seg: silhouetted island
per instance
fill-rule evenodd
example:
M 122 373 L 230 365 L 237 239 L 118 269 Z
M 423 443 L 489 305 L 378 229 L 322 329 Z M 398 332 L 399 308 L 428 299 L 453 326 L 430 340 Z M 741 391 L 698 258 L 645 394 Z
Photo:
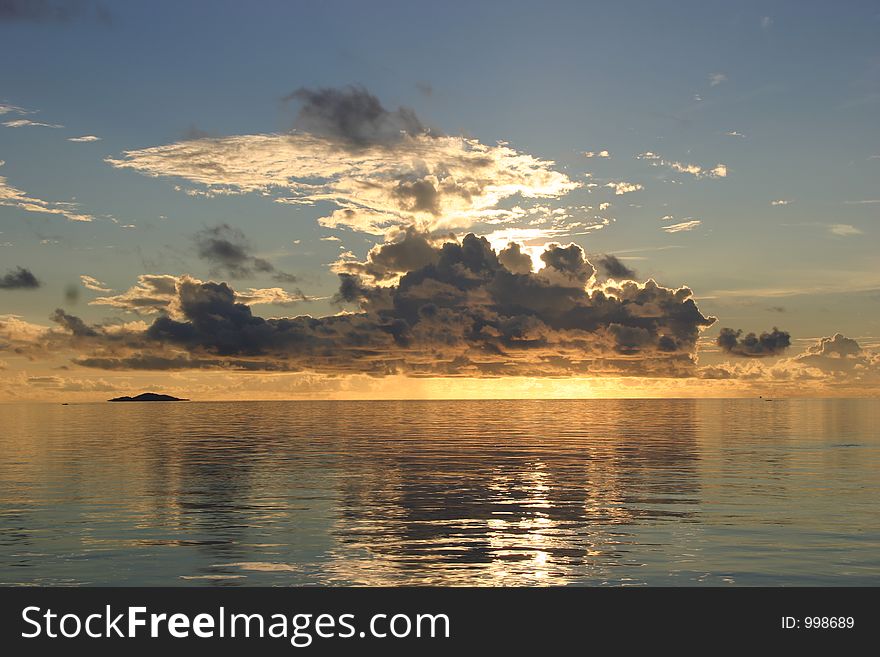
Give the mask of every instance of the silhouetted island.
M 177 398 L 169 395 L 153 393 L 143 393 L 133 397 L 129 396 L 123 396 L 107 400 L 111 402 L 149 402 L 172 401 L 190 401 L 187 399 Z

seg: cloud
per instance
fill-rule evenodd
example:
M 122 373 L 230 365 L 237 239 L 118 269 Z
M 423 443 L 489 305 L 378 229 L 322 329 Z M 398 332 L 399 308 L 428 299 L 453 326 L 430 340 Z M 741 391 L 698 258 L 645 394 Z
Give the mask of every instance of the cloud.
M 41 352 L 51 330 L 47 327 L 28 322 L 16 315 L 0 315 L 0 350 L 5 350 L 17 353 L 27 353 L 31 354 Z
M 780 206 L 785 206 L 790 204 L 794 201 L 783 199 L 777 199 L 775 200 L 771 200 L 770 204 L 775 207 Z
M 699 179 L 706 178 L 726 178 L 728 173 L 728 169 L 726 165 L 722 163 L 718 163 L 713 167 L 708 169 L 696 164 L 684 163 L 676 161 L 666 160 L 657 154 L 649 151 L 638 154 L 634 157 L 637 159 L 650 161 L 651 165 L 657 167 L 663 166 L 679 173 L 686 173 Z
M 279 287 L 271 288 L 248 288 L 242 291 L 237 291 L 235 295 L 235 301 L 249 306 L 275 304 L 273 305 L 286 306 L 291 305 L 295 303 L 314 300 L 306 296 L 299 290 L 291 293 Z
M 85 136 L 67 138 L 71 142 L 82 143 L 87 143 L 100 141 L 103 138 L 93 135 L 83 135 Z
M 49 318 L 75 337 L 95 337 L 99 336 L 99 331 L 95 328 L 90 327 L 81 318 L 66 313 L 63 309 L 57 308 Z
M 66 202 L 50 202 L 29 196 L 24 192 L 8 184 L 6 177 L 0 176 L 0 206 L 15 207 L 25 211 L 64 216 L 69 221 L 88 222 L 93 220 L 92 216 L 78 212 L 76 203 Z M 0 166 L 5 164 L 0 160 Z
M 225 283 L 201 282 L 186 276 L 175 280 L 170 302 L 146 329 L 86 325 L 58 311 L 54 318 L 60 327 L 38 336 L 37 341 L 56 346 L 65 335 L 77 347 L 79 365 L 108 369 L 180 369 L 195 368 L 316 372 L 329 374 L 358 373 L 379 376 L 399 373 L 414 376 L 539 376 L 602 375 L 689 376 L 695 372 L 694 352 L 700 331 L 715 321 L 699 312 L 688 288 L 671 289 L 649 282 L 596 283 L 595 270 L 577 245 L 549 244 L 540 257 L 545 266 L 538 272 L 516 273 L 503 264 L 486 239 L 469 234 L 460 242 L 436 243 L 431 261 L 404 273 L 394 285 L 379 285 L 360 275 L 341 273 L 338 301 L 357 305 L 358 311 L 316 318 L 307 316 L 266 319 L 253 314 L 249 307 L 236 301 L 236 292 Z
M 763 16 L 760 21 L 761 28 L 765 30 L 770 28 L 773 23 L 772 17 L 768 16 Z
M 534 267 L 532 255 L 524 251 L 521 244 L 514 242 L 510 242 L 508 246 L 498 251 L 498 262 L 511 272 L 515 274 L 523 275 L 531 273 Z
M 30 270 L 20 266 L 10 270 L 0 278 L 0 289 L 4 290 L 23 289 L 34 289 L 40 287 L 40 282 Z
M 727 80 L 727 76 L 723 73 L 712 73 L 709 77 L 709 83 L 712 88 L 719 85 Z
M 24 108 L 6 103 L 0 103 L 0 115 L 12 113 L 22 115 L 31 114 L 33 112 Z
M 182 317 L 177 303 L 179 298 L 178 289 L 183 284 L 201 285 L 203 281 L 187 276 L 177 276 L 165 274 L 144 274 L 139 276 L 137 284 L 118 295 L 99 297 L 90 301 L 89 305 L 113 307 L 125 311 L 141 315 L 164 313 L 174 317 Z M 249 288 L 235 294 L 235 302 L 250 305 L 270 304 L 287 305 L 301 301 L 311 300 L 299 291 L 291 293 L 275 286 L 274 288 Z
M 735 130 L 731 130 L 724 133 L 727 136 L 737 137 L 741 138 L 745 138 L 744 134 Z
M 835 235 L 843 237 L 858 235 L 862 234 L 862 230 L 851 225 L 847 224 L 830 224 L 828 227 L 829 232 Z
M 837 333 L 830 337 L 823 337 L 796 356 L 781 359 L 769 366 L 752 358 L 746 363 L 726 363 L 700 368 L 698 376 L 711 379 L 734 379 L 766 385 L 796 382 L 809 383 L 822 389 L 832 390 L 836 388 L 843 389 L 849 394 L 861 394 L 880 384 L 880 354 L 862 348 L 857 341 Z
M 472 138 L 433 134 L 424 130 L 421 122 L 400 111 L 389 112 L 358 93 L 342 90 L 335 94 L 308 92 L 300 117 L 314 132 L 231 136 L 190 140 L 125 153 L 120 157 L 106 160 L 114 167 L 131 169 L 146 175 L 177 177 L 206 187 L 203 193 L 263 193 L 281 204 L 306 205 L 330 201 L 336 208 L 318 221 L 326 228 L 347 228 L 376 235 L 411 226 L 421 231 L 466 229 L 478 223 L 499 223 L 516 216 L 498 205 L 504 200 L 517 195 L 526 199 L 561 197 L 579 185 L 554 168 L 554 163 L 521 153 L 502 143 L 489 147 Z
M 334 88 L 307 89 L 303 87 L 284 97 L 284 101 L 299 101 L 301 105 L 295 122 L 296 128 L 355 147 L 397 143 L 405 136 L 415 137 L 430 132 L 411 109 L 402 106 L 391 112 L 383 107 L 379 99 L 361 86 L 351 86 L 340 89 Z
M 41 389 L 49 389 L 58 392 L 62 391 L 67 392 L 80 392 L 84 391 L 93 392 L 106 392 L 115 391 L 120 388 L 102 379 L 88 379 L 52 376 L 28 376 L 25 381 L 27 386 L 34 387 Z
M 109 306 L 140 314 L 151 314 L 168 309 L 177 296 L 177 285 L 180 277 L 169 275 L 143 274 L 138 277 L 138 283 L 119 295 L 104 297 L 99 297 L 89 302 L 90 305 L 98 305 Z
M 749 333 L 741 338 L 743 331 L 729 328 L 722 328 L 718 337 L 716 343 L 725 353 L 739 356 L 756 357 L 763 357 L 779 355 L 790 346 L 790 334 L 785 331 L 781 331 L 774 327 L 771 332 L 762 332 L 759 336 L 754 333 Z
M 333 272 L 340 273 L 355 274 L 375 284 L 384 281 L 396 280 L 400 275 L 437 262 L 439 258 L 438 243 L 443 243 L 442 239 L 435 239 L 428 234 L 409 229 L 400 232 L 385 243 L 377 245 L 370 250 L 364 262 L 350 261 L 340 261 L 333 264 Z M 529 258 L 529 272 L 531 269 L 531 262 Z
M 636 272 L 628 267 L 615 256 L 610 254 L 606 254 L 598 259 L 597 263 L 602 271 L 610 278 L 618 280 L 636 280 Z
M 676 233 L 694 230 L 702 224 L 702 220 L 695 220 L 691 219 L 691 220 L 669 225 L 662 227 L 662 230 L 668 233 Z
M 632 183 L 624 181 L 619 181 L 615 182 L 613 181 L 606 184 L 605 187 L 610 188 L 614 190 L 615 195 L 620 195 L 644 189 L 643 185 L 636 183 Z
M 610 154 L 608 150 L 602 150 L 597 152 L 589 151 L 584 152 L 583 155 L 588 158 L 610 158 Z
M 58 124 L 53 124 L 27 119 L 15 119 L 3 122 L 3 125 L 10 128 L 33 127 L 62 128 L 65 126 Z
M 249 278 L 259 274 L 270 274 L 278 281 L 293 282 L 297 279 L 292 275 L 276 269 L 272 264 L 264 259 L 253 256 L 250 252 L 250 246 L 244 234 L 241 230 L 224 223 L 213 227 L 207 227 L 194 234 L 198 257 L 212 264 L 212 274 L 222 273 L 233 279 Z
M 84 287 L 90 290 L 107 293 L 108 292 L 112 292 L 112 289 L 106 287 L 106 284 L 91 276 L 87 275 L 80 275 L 80 279 L 83 286 Z
M 844 374 L 867 375 L 880 378 L 880 355 L 864 350 L 857 341 L 837 333 L 830 337 L 824 337 L 793 359 L 793 363 L 817 369 L 823 372 L 838 375 Z

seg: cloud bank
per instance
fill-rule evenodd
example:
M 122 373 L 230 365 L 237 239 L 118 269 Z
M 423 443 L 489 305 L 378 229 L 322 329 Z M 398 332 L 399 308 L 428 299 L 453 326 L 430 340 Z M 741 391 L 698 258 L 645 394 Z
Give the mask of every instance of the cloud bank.
M 357 306 L 357 311 L 322 317 L 263 318 L 254 314 L 229 285 L 186 278 L 142 276 L 137 290 L 91 302 L 152 311 L 159 316 L 149 325 L 89 325 L 59 310 L 52 318 L 59 328 L 49 330 L 36 342 L 48 349 L 65 343 L 82 354 L 73 360 L 79 365 L 104 369 L 226 369 L 280 371 L 308 371 L 329 374 L 492 377 L 510 375 L 535 376 L 607 375 L 692 376 L 695 372 L 695 348 L 700 331 L 716 321 L 700 312 L 688 288 L 668 289 L 653 282 L 597 283 L 594 268 L 578 245 L 549 244 L 541 255 L 542 269 L 525 272 L 525 262 L 505 257 L 506 264 L 486 239 L 467 234 L 460 242 L 428 243 L 421 256 L 404 265 L 409 253 L 374 250 L 363 266 L 379 274 L 340 273 L 338 302 Z M 408 268 L 393 284 L 380 284 L 387 271 Z M 404 250 L 417 248 L 413 236 Z

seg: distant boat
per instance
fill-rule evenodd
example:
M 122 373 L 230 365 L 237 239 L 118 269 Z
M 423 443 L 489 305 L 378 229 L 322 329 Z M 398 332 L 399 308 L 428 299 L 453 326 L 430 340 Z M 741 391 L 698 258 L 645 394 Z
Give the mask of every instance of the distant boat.
M 156 402 L 179 401 L 190 401 L 187 399 L 177 398 L 169 395 L 146 392 L 138 395 L 134 397 L 128 396 L 119 397 L 107 400 L 111 402 Z

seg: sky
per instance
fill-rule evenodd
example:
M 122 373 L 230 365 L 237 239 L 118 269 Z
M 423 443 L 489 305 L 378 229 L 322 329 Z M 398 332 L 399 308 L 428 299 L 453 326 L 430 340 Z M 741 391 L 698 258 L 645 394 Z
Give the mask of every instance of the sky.
M 95 400 L 149 389 L 198 399 L 673 396 L 874 396 L 880 392 L 880 276 L 877 229 L 880 201 L 880 11 L 875 2 L 448 2 L 142 2 L 118 3 L 0 0 L 0 324 L 0 400 Z

